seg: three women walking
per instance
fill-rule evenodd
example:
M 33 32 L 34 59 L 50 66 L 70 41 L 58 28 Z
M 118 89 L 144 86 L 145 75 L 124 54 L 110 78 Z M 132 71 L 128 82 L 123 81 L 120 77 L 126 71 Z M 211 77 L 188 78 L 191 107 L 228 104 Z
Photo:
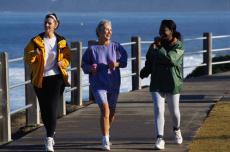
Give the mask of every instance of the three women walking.
M 45 16 L 44 25 L 44 32 L 40 33 L 30 40 L 25 49 L 25 60 L 31 71 L 31 81 L 38 99 L 40 107 L 42 119 L 46 130 L 45 147 L 46 151 L 54 151 L 54 137 L 56 126 L 58 103 L 64 91 L 64 86 L 69 85 L 68 80 L 67 68 L 70 63 L 70 50 L 64 37 L 61 36 L 55 32 L 60 23 L 56 14 L 50 13 Z M 180 116 L 179 103 L 180 93 L 182 86 L 182 69 L 183 55 L 184 51 L 180 33 L 176 29 L 176 23 L 172 20 L 162 20 L 159 31 L 160 36 L 155 38 L 154 43 L 150 45 L 149 49 L 146 55 L 145 67 L 141 71 L 140 76 L 142 79 L 151 75 L 150 92 L 151 92 L 154 105 L 154 121 L 157 138 L 155 145 L 156 149 L 165 149 L 164 132 L 165 118 L 164 120 L 165 103 L 166 99 L 172 117 L 173 123 L 172 129 L 174 133 L 176 143 L 180 145 L 183 141 L 180 129 Z M 97 43 L 87 48 L 82 57 L 82 68 L 85 74 L 89 74 L 90 87 L 96 102 L 99 107 L 101 115 L 100 120 L 100 124 L 102 135 L 102 150 L 110 150 L 110 129 L 114 119 L 121 81 L 120 68 L 125 68 L 127 65 L 127 52 L 119 43 L 111 41 L 112 31 L 112 23 L 108 20 L 101 20 L 96 29 L 96 34 L 98 38 Z

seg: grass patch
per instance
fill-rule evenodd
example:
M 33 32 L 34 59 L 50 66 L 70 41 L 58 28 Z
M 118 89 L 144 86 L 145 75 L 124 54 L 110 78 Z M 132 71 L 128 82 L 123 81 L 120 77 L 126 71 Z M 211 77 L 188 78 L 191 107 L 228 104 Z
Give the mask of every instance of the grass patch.
M 205 121 L 202 126 L 199 130 L 196 136 L 189 147 L 189 152 L 229 152 L 230 150 L 230 102 L 228 101 L 221 101 L 216 104 Z

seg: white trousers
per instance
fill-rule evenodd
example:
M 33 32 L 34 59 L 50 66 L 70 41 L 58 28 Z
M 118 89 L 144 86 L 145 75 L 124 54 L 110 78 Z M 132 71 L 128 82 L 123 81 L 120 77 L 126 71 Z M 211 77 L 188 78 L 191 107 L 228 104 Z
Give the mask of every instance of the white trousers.
M 164 133 L 164 129 L 165 119 L 164 115 L 165 111 L 165 99 L 167 102 L 168 106 L 173 122 L 173 128 L 179 128 L 180 126 L 180 117 L 179 102 L 180 94 L 163 93 L 159 92 L 151 92 L 154 105 L 154 120 L 156 135 L 158 136 L 162 136 L 163 138 Z

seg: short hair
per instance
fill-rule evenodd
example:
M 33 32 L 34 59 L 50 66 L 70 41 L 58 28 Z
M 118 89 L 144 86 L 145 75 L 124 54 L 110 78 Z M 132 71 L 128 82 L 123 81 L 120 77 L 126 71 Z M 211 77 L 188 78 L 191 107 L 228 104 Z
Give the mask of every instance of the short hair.
M 57 23 L 58 24 L 56 29 L 59 27 L 60 23 L 59 19 L 55 13 L 49 13 L 45 16 L 45 20 L 49 18 L 50 18 L 54 19 Z
M 106 24 L 109 24 L 111 27 L 112 25 L 111 21 L 104 19 L 105 20 L 101 20 L 98 24 L 96 30 L 96 34 L 98 38 L 99 36 L 99 32 L 100 32 L 102 27 Z

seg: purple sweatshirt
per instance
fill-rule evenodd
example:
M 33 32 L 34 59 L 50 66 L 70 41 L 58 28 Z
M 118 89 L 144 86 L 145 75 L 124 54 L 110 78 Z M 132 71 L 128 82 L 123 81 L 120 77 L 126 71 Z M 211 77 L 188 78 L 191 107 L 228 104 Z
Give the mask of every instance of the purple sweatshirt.
M 107 90 L 108 92 L 115 93 L 119 93 L 121 79 L 120 76 L 120 69 L 118 68 L 125 68 L 127 65 L 127 53 L 123 47 L 118 43 L 114 42 L 111 42 L 109 46 L 101 45 L 94 45 L 88 48 L 84 53 L 82 59 L 82 68 L 84 72 L 84 73 L 89 74 L 89 80 L 92 91 L 101 90 Z M 118 67 L 114 70 L 110 70 L 108 65 L 111 61 L 115 62 L 119 62 L 120 66 Z M 94 76 L 91 72 L 91 68 L 92 64 L 97 64 L 97 71 L 95 75 Z

